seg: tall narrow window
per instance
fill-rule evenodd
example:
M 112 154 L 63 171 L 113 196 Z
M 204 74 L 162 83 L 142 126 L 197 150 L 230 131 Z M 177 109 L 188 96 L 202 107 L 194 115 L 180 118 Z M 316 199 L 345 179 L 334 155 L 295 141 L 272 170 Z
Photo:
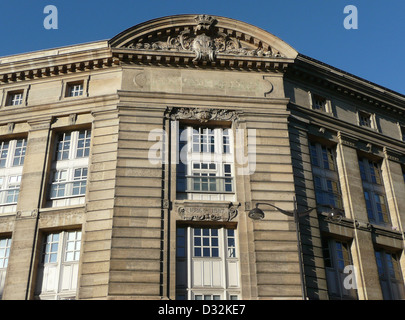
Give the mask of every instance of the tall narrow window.
M 322 244 L 323 248 L 323 254 L 325 263 L 328 291 L 330 299 L 357 299 L 357 293 L 353 284 L 353 280 L 344 282 L 349 273 L 345 273 L 345 268 L 352 266 L 352 261 L 349 248 L 349 244 L 345 242 L 333 240 L 323 240 Z
M 389 226 L 391 223 L 385 196 L 385 190 L 382 184 L 380 164 L 377 162 L 372 161 L 366 158 L 359 158 L 358 164 L 362 181 L 365 202 L 366 204 L 366 208 L 369 220 L 372 223 Z
M 11 238 L 0 238 L 0 300 L 1 300 L 3 292 L 6 275 L 8 263 L 10 252 L 11 242 Z
M 336 165 L 334 149 L 315 142 L 310 142 L 310 150 L 315 192 L 316 200 L 318 205 L 332 206 L 333 207 L 343 209 L 342 199 L 341 194 Z
M 386 300 L 397 300 L 405 298 L 404 285 L 403 279 L 400 267 L 398 255 L 394 253 L 390 253 L 383 250 L 379 250 L 375 252 L 376 260 L 383 297 Z
M 16 143 L 13 160 L 13 166 L 20 166 L 24 164 L 25 155 L 27 143 L 28 142 L 24 139 L 20 139 L 16 141 Z
M 63 206 L 84 203 L 84 198 L 86 191 L 88 168 L 88 158 L 90 153 L 91 131 L 89 130 L 76 131 L 60 133 L 57 137 L 56 146 L 55 159 L 52 164 L 52 168 L 49 191 L 49 205 L 54 206 Z
M 26 139 L 16 139 L 14 140 L 0 141 L 0 213 L 5 213 L 15 211 L 18 200 L 19 193 L 22 175 L 22 171 L 24 162 L 27 143 Z
M 235 196 L 233 173 L 233 165 L 232 130 L 228 128 L 211 128 L 186 126 L 180 128 L 179 148 L 180 154 L 180 160 L 177 169 L 177 199 L 203 200 L 233 200 Z
M 78 275 L 81 244 L 81 231 L 77 230 L 66 231 L 51 233 L 44 236 L 42 247 L 42 256 L 38 271 L 37 284 L 35 294 L 37 298 L 46 300 L 63 299 L 74 299 L 76 295 Z
M 236 231 L 235 229 L 219 228 L 193 227 L 179 227 L 177 230 L 176 253 L 177 251 L 176 264 L 176 293 L 177 299 L 200 300 L 212 300 L 237 299 L 240 294 L 239 265 Z

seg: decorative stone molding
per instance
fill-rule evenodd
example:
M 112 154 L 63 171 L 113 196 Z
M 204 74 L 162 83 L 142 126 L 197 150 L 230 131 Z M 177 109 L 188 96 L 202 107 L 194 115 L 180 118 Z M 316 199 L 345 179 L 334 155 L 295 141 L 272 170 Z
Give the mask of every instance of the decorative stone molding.
M 170 201 L 168 199 L 164 199 L 162 203 L 162 208 L 165 209 L 169 209 L 170 207 Z
M 57 75 L 61 75 L 71 73 L 77 73 L 90 70 L 118 66 L 119 64 L 119 59 L 116 57 L 106 57 L 104 58 L 94 59 L 65 64 L 66 63 L 62 64 L 56 61 L 54 65 L 48 66 L 51 63 L 47 59 L 47 66 L 40 66 L 35 69 L 23 69 L 19 71 L 10 70 L 9 72 L 5 73 L 0 73 L 0 83 L 11 83 L 21 81 L 29 80 L 33 80 L 41 78 L 50 77 Z M 26 66 L 30 66 L 30 64 L 26 64 Z
M 36 218 L 38 215 L 38 209 L 35 209 L 31 211 L 17 211 L 16 216 L 16 220 L 31 218 Z
M 358 146 L 358 140 L 354 138 L 349 137 L 345 135 L 341 132 L 338 132 L 338 139 L 341 144 L 354 148 L 357 148 Z
M 48 117 L 40 119 L 30 120 L 29 119 L 28 123 L 30 126 L 30 131 L 32 131 L 50 129 L 53 118 L 54 117 L 50 116 Z
M 69 117 L 69 125 L 73 125 L 76 124 L 77 118 L 77 114 L 70 114 Z
M 355 224 L 354 222 L 356 229 L 371 231 L 372 227 L 370 223 L 369 222 L 359 221 L 360 220 L 355 220 Z
M 254 48 L 249 48 L 242 45 L 240 35 L 235 37 L 229 35 L 214 27 L 217 22 L 217 20 L 211 16 L 205 15 L 199 15 L 194 18 L 196 25 L 192 28 L 187 28 L 179 33 L 177 36 L 167 36 L 167 38 L 150 40 L 139 39 L 125 46 L 126 48 L 140 50 L 166 51 L 183 52 L 193 52 L 195 55 L 194 62 L 203 61 L 208 61 L 212 62 L 216 60 L 217 55 L 221 54 L 226 55 L 266 57 L 271 57 L 275 58 L 282 57 L 281 53 L 271 47 L 264 48 L 261 42 Z
M 185 203 L 181 205 L 176 209 L 181 219 L 189 221 L 231 221 L 237 217 L 240 204 L 233 204 L 232 202 L 227 205 L 214 203 Z
M 8 123 L 7 128 L 8 130 L 6 131 L 10 134 L 13 133 L 15 127 L 15 123 Z
M 383 152 L 386 158 L 386 159 L 391 160 L 397 162 L 401 162 L 401 153 L 391 150 L 386 147 L 383 147 Z
M 238 121 L 239 117 L 238 112 L 224 109 L 213 109 L 191 108 L 173 108 L 168 112 L 168 117 L 173 120 L 196 120 L 203 123 L 210 121 Z

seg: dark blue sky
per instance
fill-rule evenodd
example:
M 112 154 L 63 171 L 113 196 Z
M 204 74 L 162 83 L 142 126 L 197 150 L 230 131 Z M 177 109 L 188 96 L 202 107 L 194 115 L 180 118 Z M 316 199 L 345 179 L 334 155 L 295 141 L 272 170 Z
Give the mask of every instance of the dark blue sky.
M 218 15 L 240 20 L 257 26 L 279 37 L 301 53 L 405 95 L 405 44 L 404 40 L 405 28 L 405 0 L 276 0 L 115 0 L 111 1 L 95 0 L 0 0 L 0 34 L 1 40 L 0 57 L 15 54 L 100 40 L 109 39 L 129 27 L 148 20 L 164 16 L 189 13 Z M 46 5 L 54 5 L 58 10 L 58 30 L 46 30 L 42 24 L 46 16 L 43 11 Z M 358 10 L 358 30 L 345 30 L 343 23 L 346 16 L 343 11 L 346 5 L 355 5 Z

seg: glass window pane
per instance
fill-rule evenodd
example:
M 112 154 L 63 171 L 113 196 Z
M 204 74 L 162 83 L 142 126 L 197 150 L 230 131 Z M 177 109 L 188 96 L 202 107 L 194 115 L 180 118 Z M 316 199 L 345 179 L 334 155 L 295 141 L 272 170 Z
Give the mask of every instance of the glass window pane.
M 219 257 L 219 252 L 218 248 L 213 248 L 212 251 L 212 257 Z

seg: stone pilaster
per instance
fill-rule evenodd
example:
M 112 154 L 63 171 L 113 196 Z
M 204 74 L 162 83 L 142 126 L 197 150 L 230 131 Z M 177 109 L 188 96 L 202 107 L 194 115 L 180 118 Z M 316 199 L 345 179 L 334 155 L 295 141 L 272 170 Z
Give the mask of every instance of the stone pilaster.
M 338 166 L 341 170 L 339 173 L 340 183 L 342 190 L 342 197 L 344 205 L 346 217 L 358 222 L 360 226 L 366 226 L 354 228 L 354 240 L 351 247 L 351 252 L 354 265 L 358 268 L 356 277 L 358 290 L 358 297 L 362 300 L 366 299 L 377 300 L 382 299 L 382 295 L 376 262 L 371 231 L 367 227 L 368 219 L 362 184 L 358 162 L 358 156 L 356 148 L 356 142 L 340 134 L 338 136 L 339 142 L 337 148 L 337 158 Z
M 38 215 L 45 176 L 44 172 L 46 159 L 48 153 L 50 137 L 50 128 L 51 118 L 47 118 L 29 122 L 31 128 L 28 134 L 27 146 L 21 183 L 18 203 L 14 226 L 10 257 L 3 297 L 4 300 L 22 300 L 31 298 L 31 287 L 34 287 L 34 254 L 38 241 L 37 237 Z

